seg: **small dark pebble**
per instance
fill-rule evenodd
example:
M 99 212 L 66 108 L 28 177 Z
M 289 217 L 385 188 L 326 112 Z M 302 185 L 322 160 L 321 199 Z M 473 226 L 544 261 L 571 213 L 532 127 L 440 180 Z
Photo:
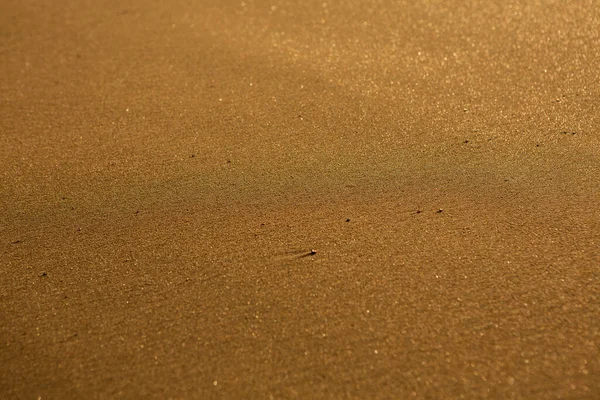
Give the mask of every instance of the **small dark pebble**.
M 43 272 L 39 275 L 42 277 L 46 277 L 48 275 L 47 272 Z
M 344 221 L 346 222 L 350 222 L 351 220 L 352 219 L 348 218 Z
M 435 212 L 437 213 L 441 213 L 444 211 L 441 209 L 439 209 Z
M 423 211 L 419 210 L 418 210 L 414 213 L 419 214 Z
M 315 249 L 311 249 L 309 254 L 312 255 L 318 254 L 317 253 L 317 251 Z
M 190 156 L 191 158 L 195 158 L 195 154 L 191 154 Z
M 462 143 L 466 143 L 465 144 L 470 142 L 468 141 L 470 140 L 466 140 Z
M 140 210 L 137 210 L 133 213 L 136 215 L 138 215 L 140 212 Z

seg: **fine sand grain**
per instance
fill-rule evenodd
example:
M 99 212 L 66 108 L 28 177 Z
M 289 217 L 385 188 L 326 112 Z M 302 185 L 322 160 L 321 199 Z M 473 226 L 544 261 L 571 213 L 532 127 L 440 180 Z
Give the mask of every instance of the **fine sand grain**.
M 0 9 L 0 399 L 161 399 L 402 398 L 599 399 L 600 390 L 600 9 L 597 1 L 457 1 L 319 0 L 27 1 L 3 0 Z

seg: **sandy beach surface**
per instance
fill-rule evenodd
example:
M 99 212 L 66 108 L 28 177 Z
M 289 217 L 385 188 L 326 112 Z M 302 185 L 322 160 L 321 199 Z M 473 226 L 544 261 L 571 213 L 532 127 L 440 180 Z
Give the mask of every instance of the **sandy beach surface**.
M 0 8 L 0 399 L 301 399 L 338 398 L 369 399 L 600 399 L 600 7 L 596 1 L 321 0 L 165 1 L 2 0 Z

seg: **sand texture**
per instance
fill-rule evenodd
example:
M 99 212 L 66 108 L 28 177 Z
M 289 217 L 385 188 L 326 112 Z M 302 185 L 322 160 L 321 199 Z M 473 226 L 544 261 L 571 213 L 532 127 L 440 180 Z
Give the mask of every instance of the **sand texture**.
M 376 0 L 166 1 L 0 0 L 0 399 L 339 399 L 600 399 L 600 6 L 597 1 L 500 0 Z

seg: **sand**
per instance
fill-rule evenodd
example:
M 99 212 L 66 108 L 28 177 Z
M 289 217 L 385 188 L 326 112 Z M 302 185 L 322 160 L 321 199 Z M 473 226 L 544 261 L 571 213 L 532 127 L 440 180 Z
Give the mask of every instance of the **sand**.
M 27 1 L 5 0 L 0 9 L 0 397 L 5 399 L 224 398 L 437 398 L 600 399 L 600 85 L 600 14 L 595 1 L 291 1 Z

